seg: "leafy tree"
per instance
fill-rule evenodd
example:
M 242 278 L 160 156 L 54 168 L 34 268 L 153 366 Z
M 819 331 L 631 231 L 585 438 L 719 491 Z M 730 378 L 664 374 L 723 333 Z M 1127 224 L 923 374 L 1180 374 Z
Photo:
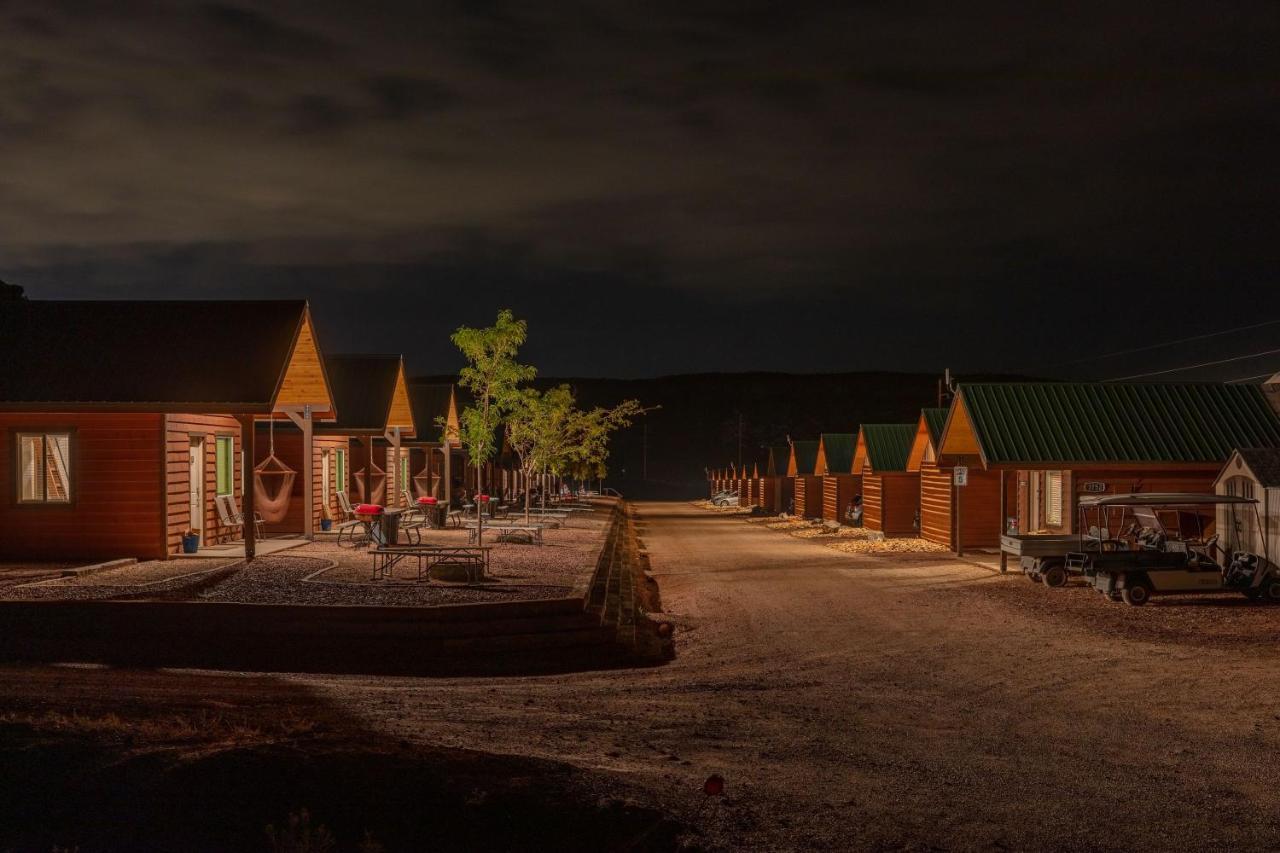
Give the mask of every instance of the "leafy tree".
M 532 389 L 524 389 L 517 404 L 507 418 L 507 442 L 519 460 L 525 484 L 524 495 L 526 524 L 529 519 L 531 495 L 528 485 L 537 474 L 560 469 L 572 446 L 581 413 L 574 407 L 575 399 L 571 390 L 566 384 L 542 392 Z M 545 507 L 545 491 L 543 501 Z
M 519 404 L 521 398 L 520 383 L 530 380 L 537 374 L 533 367 L 519 364 L 515 358 L 527 335 L 527 323 L 523 320 L 516 320 L 508 308 L 498 313 L 494 326 L 483 328 L 460 327 L 450 338 L 469 362 L 460 372 L 459 384 L 472 393 L 474 400 L 460 415 L 459 437 L 467 452 L 469 462 L 476 467 L 478 491 L 483 489 L 483 465 L 497 453 L 497 431 L 505 416 Z M 477 532 L 478 543 L 482 545 L 482 532 Z M 481 512 L 477 501 L 478 524 Z
M 565 460 L 568 472 L 581 481 L 592 477 L 603 478 L 607 472 L 607 462 L 609 454 L 609 438 L 615 430 L 631 425 L 636 417 L 646 411 L 637 400 L 630 399 L 610 408 L 597 407 L 589 411 L 581 411 L 576 419 L 574 440 Z
M 9 284 L 0 279 L 0 302 L 15 301 L 26 301 L 24 290 L 21 286 Z

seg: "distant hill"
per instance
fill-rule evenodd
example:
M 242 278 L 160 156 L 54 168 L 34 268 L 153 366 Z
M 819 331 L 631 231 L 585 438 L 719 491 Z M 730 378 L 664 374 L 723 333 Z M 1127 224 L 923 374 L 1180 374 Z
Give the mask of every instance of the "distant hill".
M 793 374 L 758 372 L 731 374 L 687 374 L 646 379 L 540 378 L 535 384 L 541 387 L 566 383 L 574 387 L 581 406 L 610 405 L 622 399 L 637 398 L 646 406 L 662 406 L 616 437 L 609 462 L 610 480 L 629 485 L 634 493 L 641 481 L 665 485 L 670 493 L 697 493 L 702 489 L 705 467 L 725 466 L 739 459 L 739 430 L 741 421 L 741 456 L 748 464 L 763 446 L 784 442 L 788 434 L 795 440 L 816 438 L 820 432 L 854 432 L 860 423 L 915 422 L 921 408 L 937 405 L 939 376 L 932 374 L 869 372 L 821 374 Z M 970 380 L 1012 379 L 1017 377 L 970 376 Z M 435 376 L 420 379 L 447 382 L 456 378 Z

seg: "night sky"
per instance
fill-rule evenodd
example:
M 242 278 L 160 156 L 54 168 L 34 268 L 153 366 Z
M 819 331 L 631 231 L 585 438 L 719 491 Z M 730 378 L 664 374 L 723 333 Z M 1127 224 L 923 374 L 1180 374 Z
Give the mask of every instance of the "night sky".
M 1280 347 L 1280 324 L 1114 359 L 1068 364 L 1090 356 L 1280 318 L 1280 7 L 1274 2 L 1039 4 L 848 2 L 827 8 L 800 3 L 325 3 L 144 3 L 46 1 L 0 3 L 0 273 L 36 298 L 310 297 L 329 351 L 405 351 L 412 373 L 443 373 L 459 366 L 446 334 L 459 324 L 482 324 L 507 305 L 532 323 L 526 357 L 548 375 L 640 376 L 711 370 L 986 370 L 1106 379 Z M 1275 354 L 1161 378 L 1241 378 L 1280 368 Z

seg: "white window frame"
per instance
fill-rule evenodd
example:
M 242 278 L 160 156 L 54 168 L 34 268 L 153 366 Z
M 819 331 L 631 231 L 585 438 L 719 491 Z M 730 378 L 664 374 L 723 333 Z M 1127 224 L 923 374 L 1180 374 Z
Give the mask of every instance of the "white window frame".
M 76 499 L 74 453 L 75 434 L 73 429 L 29 429 L 16 431 L 14 440 L 15 496 L 16 503 L 22 506 L 38 506 L 61 507 L 73 505 Z M 43 497 L 36 498 L 23 498 L 22 448 L 25 439 L 39 439 L 41 443 L 42 460 L 49 458 L 49 438 L 54 436 L 66 438 L 67 458 L 63 459 L 60 455 L 56 454 L 52 457 L 60 468 L 64 481 L 67 495 L 65 499 L 49 499 L 45 465 L 42 464 L 40 470 L 40 484 Z

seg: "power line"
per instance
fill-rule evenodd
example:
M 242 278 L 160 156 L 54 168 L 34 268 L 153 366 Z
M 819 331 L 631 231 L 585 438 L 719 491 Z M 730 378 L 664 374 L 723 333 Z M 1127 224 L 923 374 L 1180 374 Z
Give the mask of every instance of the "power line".
M 1111 357 L 1155 350 L 1188 342 L 1208 339 L 1236 332 L 1247 331 L 1268 326 L 1280 324 L 1280 319 L 1258 323 L 1224 330 L 1216 332 L 1177 339 L 1163 343 L 1127 349 L 1095 356 L 1090 356 L 1070 361 L 1046 365 L 1039 369 L 1048 369 L 1069 366 L 1106 359 Z
M 1260 379 L 1266 379 L 1271 377 L 1277 375 L 1277 371 L 1274 371 L 1253 376 L 1245 377 L 1227 380 L 1224 381 L 1224 384 L 1233 384 L 1244 383 Z
M 1183 372 L 1200 368 L 1214 366 L 1257 358 L 1268 355 L 1280 353 L 1280 348 L 1278 348 L 1230 358 L 1145 373 L 1123 377 L 1101 380 L 1103 382 L 1117 382 Z

